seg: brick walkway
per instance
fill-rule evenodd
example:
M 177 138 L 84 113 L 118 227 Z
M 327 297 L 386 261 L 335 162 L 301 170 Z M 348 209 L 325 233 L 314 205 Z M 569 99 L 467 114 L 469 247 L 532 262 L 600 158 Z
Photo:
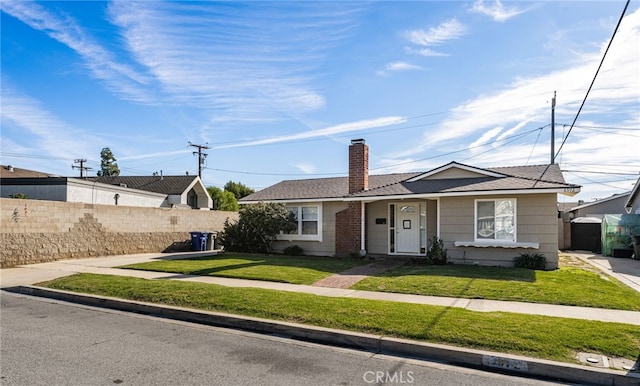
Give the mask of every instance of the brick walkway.
M 335 288 L 348 288 L 360 281 L 366 278 L 403 265 L 406 262 L 391 260 L 380 260 L 367 265 L 355 267 L 339 273 L 329 276 L 314 283 L 313 286 Z

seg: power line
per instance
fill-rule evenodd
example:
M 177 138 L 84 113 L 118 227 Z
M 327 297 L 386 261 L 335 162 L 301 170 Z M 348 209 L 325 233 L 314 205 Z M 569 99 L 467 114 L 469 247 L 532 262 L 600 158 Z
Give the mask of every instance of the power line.
M 616 26 L 614 30 L 611 38 L 603 55 L 589 87 L 574 119 L 569 130 L 563 140 L 554 158 L 557 157 L 565 143 L 571 133 L 574 126 L 585 104 L 589 94 L 595 82 L 606 57 L 609 50 L 616 35 L 620 25 L 623 19 L 629 4 L 631 0 L 627 0 L 627 1 Z
M 601 133 L 605 133 L 609 135 L 625 136 L 627 137 L 640 138 L 640 136 L 636 134 L 631 134 L 616 132 L 612 133 L 611 131 L 601 129 L 597 129 L 589 127 L 577 126 L 577 125 L 573 127 L 581 128 L 588 131 Z M 621 129 L 624 130 L 637 130 L 635 129 Z M 618 130 L 622 130 L 620 129 L 615 129 Z M 565 127 L 567 126 L 569 125 L 565 125 Z
M 232 170 L 213 168 L 207 168 L 205 169 L 232 173 L 253 175 L 276 176 L 337 176 L 344 175 L 344 172 L 308 174 L 300 173 L 275 173 L 253 172 Z M 415 163 L 468 151 L 468 150 L 482 147 L 490 145 L 495 145 L 496 141 L 491 143 L 485 143 L 450 152 L 415 160 L 394 164 L 376 168 L 370 168 L 370 171 L 385 169 Z M 540 131 L 549 126 L 548 124 L 541 127 L 522 133 L 502 138 L 500 141 L 505 142 L 492 148 L 491 151 L 497 147 L 505 146 L 506 144 L 511 143 L 520 138 L 530 134 L 536 131 Z M 478 154 L 470 158 L 477 156 Z
M 578 170 L 574 170 L 562 169 L 562 172 L 579 173 L 597 174 L 610 175 L 632 176 L 638 176 L 638 173 L 630 173 L 610 172 L 592 171 Z
M 640 131 L 640 128 L 620 127 L 603 126 L 583 125 L 574 125 L 574 127 L 581 128 L 587 128 L 606 130 L 622 130 L 627 131 L 625 130 L 634 131 Z M 559 123 L 559 125 L 566 126 L 570 126 L 570 124 L 566 124 Z
M 579 116 L 598 75 L 604 61 L 614 39 L 628 7 L 630 0 L 627 0 L 624 8 L 607 46 L 589 87 L 574 119 L 556 154 L 553 158 L 557 158 L 570 134 Z M 538 181 L 540 181 L 551 165 L 550 163 L 544 170 L 540 176 L 534 184 L 534 188 Z

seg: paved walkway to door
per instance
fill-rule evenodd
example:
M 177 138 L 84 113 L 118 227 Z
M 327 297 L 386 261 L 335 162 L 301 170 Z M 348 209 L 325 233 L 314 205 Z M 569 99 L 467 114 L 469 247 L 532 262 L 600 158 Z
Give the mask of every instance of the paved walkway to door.
M 339 273 L 329 276 L 314 283 L 313 286 L 333 288 L 341 288 L 345 289 L 370 276 L 376 275 L 395 268 L 405 264 L 405 261 L 395 260 L 380 260 L 367 265 L 355 267 Z

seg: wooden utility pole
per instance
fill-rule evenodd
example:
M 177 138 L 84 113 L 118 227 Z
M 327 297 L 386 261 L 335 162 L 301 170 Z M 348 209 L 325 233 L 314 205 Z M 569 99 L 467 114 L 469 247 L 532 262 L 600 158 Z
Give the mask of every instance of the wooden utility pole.
M 189 146 L 197 148 L 199 150 L 193 152 L 194 156 L 196 153 L 198 156 L 199 161 L 198 166 L 198 175 L 201 179 L 202 178 L 201 174 L 204 163 L 204 161 L 207 156 L 208 155 L 201 150 L 205 149 L 209 149 L 211 148 L 206 145 L 201 145 L 193 144 L 189 141 Z
M 73 165 L 72 164 L 72 169 L 79 169 L 80 171 L 80 178 L 83 178 L 84 176 L 84 171 L 87 171 L 93 169 L 89 167 L 85 167 L 84 164 L 84 163 L 88 161 L 85 159 L 76 159 L 75 158 L 74 163 L 78 163 L 80 164 L 79 166 Z
M 550 162 L 551 164 L 555 164 L 555 115 L 556 95 L 556 91 L 554 91 L 554 95 L 552 99 L 551 106 L 551 155 Z

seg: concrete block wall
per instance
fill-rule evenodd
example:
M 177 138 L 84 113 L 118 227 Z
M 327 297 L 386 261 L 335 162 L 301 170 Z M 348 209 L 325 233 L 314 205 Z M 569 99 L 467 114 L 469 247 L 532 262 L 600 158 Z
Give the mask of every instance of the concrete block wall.
M 5 267 L 64 259 L 123 254 L 157 252 L 188 249 L 190 244 L 190 231 L 223 231 L 225 219 L 237 220 L 238 212 L 198 210 L 171 208 L 147 208 L 21 199 L 2 199 L 0 201 L 0 267 Z

